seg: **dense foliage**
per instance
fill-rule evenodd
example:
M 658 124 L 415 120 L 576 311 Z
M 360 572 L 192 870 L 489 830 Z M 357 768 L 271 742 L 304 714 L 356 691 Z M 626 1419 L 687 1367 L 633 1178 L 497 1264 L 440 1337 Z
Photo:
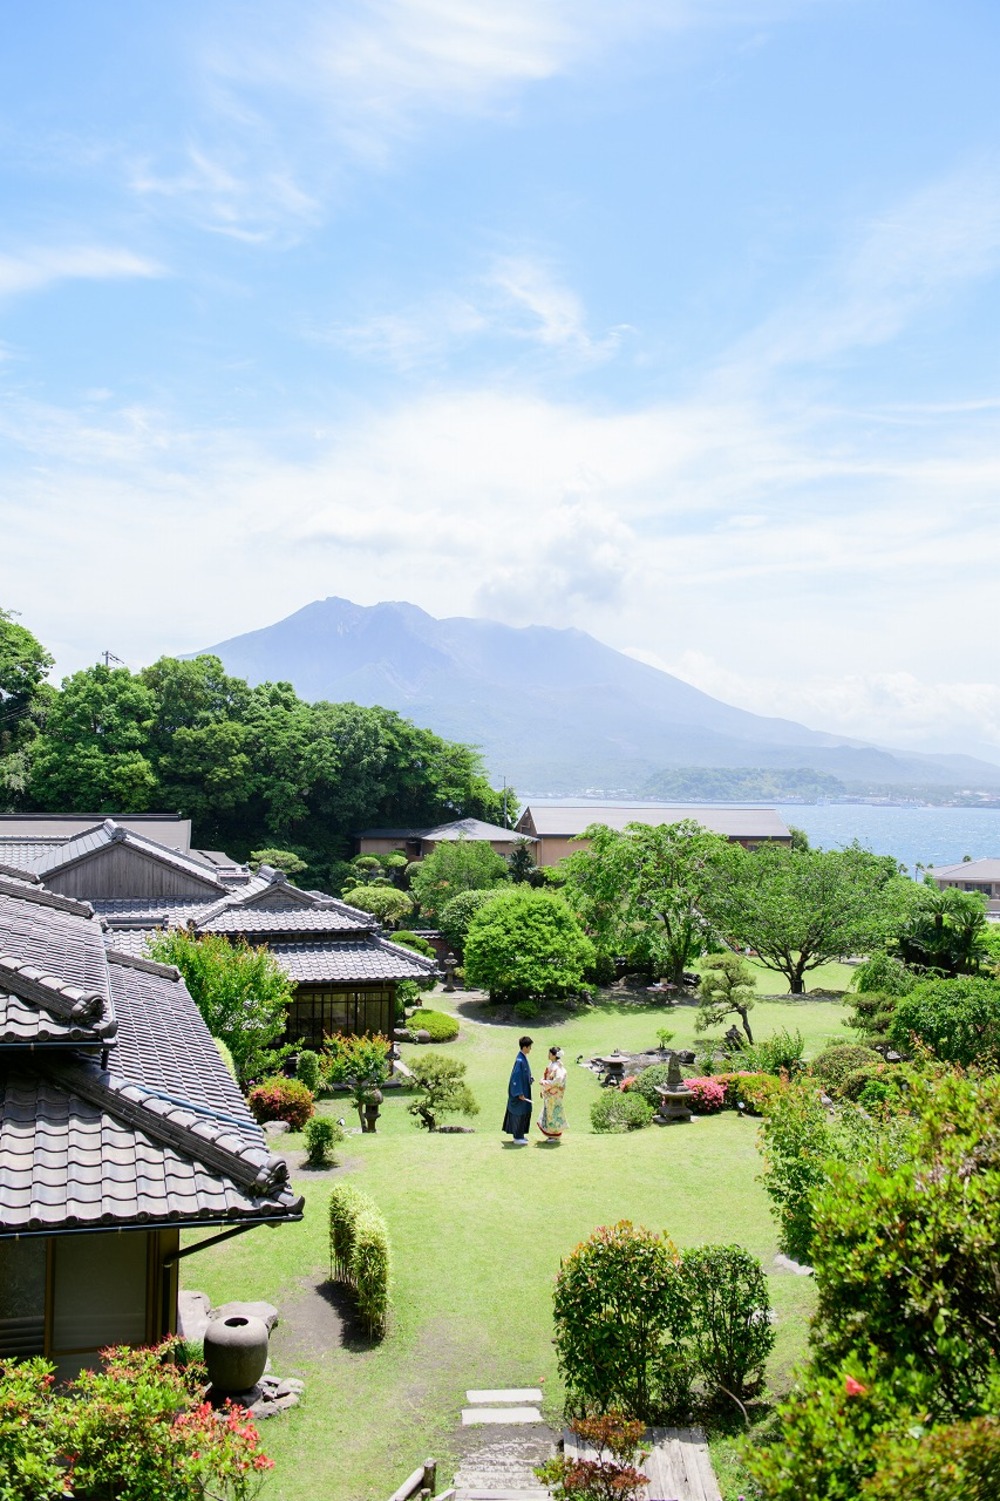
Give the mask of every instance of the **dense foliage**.
M 950 976 L 974 973 L 986 951 L 986 897 L 983 893 L 964 891 L 956 887 L 940 889 L 931 883 L 912 887 L 900 922 L 893 933 L 894 946 L 899 958 L 909 967 Z
M 651 1423 L 685 1403 L 690 1380 L 684 1348 L 689 1322 L 680 1255 L 668 1238 L 622 1220 L 613 1226 L 600 1227 L 561 1262 L 554 1293 L 555 1342 L 559 1368 L 565 1380 L 569 1409 L 577 1414 L 617 1409 Z
M 502 885 L 490 888 L 465 890 L 450 897 L 439 910 L 437 922 L 440 931 L 459 957 L 463 955 L 469 926 L 478 911 L 506 889 Z
M 759 1261 L 742 1247 L 709 1245 L 685 1250 L 681 1260 L 690 1321 L 690 1339 L 694 1368 L 710 1390 L 724 1392 L 739 1401 L 754 1393 L 762 1384 L 766 1362 L 775 1342 L 766 1278 Z
M 293 996 L 293 986 L 267 947 L 254 947 L 243 941 L 233 943 L 219 935 L 196 936 L 182 929 L 159 932 L 149 946 L 152 959 L 177 966 L 211 1034 L 225 1043 L 231 1055 L 239 1082 L 244 1085 L 275 1065 L 268 1057 L 268 1050 L 285 1031 L 288 1008 Z
M 424 858 L 410 867 L 410 885 L 423 917 L 430 922 L 436 922 L 444 906 L 453 898 L 464 892 L 485 890 L 506 884 L 508 880 L 507 862 L 488 842 L 462 839 L 442 841 Z
M 514 1002 L 556 1000 L 579 992 L 594 958 L 594 949 L 568 905 L 557 894 L 517 884 L 480 909 L 469 926 L 465 951 L 465 973 L 467 984 L 488 990 L 493 999 Z
M 889 1038 L 900 1051 L 909 1051 L 915 1043 L 929 1048 L 941 1060 L 965 1066 L 976 1065 L 995 1067 L 1000 1063 L 1000 982 L 982 977 L 964 976 L 952 979 L 924 980 L 896 1002 L 889 1028 Z
M 327 1036 L 320 1058 L 320 1072 L 325 1088 L 341 1087 L 348 1090 L 364 1127 L 365 1107 L 391 1074 L 391 1044 L 386 1037 L 376 1034 L 372 1036 Z
M 315 1170 L 322 1170 L 335 1165 L 334 1147 L 344 1139 L 344 1132 L 338 1121 L 328 1116 L 314 1116 L 306 1122 L 304 1130 L 307 1166 Z
M 579 915 L 601 959 L 624 958 L 630 966 L 645 969 L 679 985 L 689 964 L 702 953 L 709 931 L 705 913 L 714 860 L 722 857 L 727 841 L 689 819 L 676 824 L 655 826 L 632 822 L 619 832 L 604 825 L 593 825 L 584 832 L 590 846 L 562 861 L 566 898 Z
M 444 740 L 387 709 L 301 701 L 287 682 L 251 687 L 226 673 L 218 657 L 202 656 L 188 662 L 166 657 L 139 672 L 100 664 L 66 677 L 57 692 L 43 683 L 52 659 L 26 630 L 0 611 L 0 806 L 27 810 L 126 813 L 175 808 L 193 819 L 197 843 L 239 856 L 292 855 L 305 863 L 311 884 L 339 887 L 352 833 L 364 825 L 431 824 L 470 815 L 499 823 L 504 796 L 489 786 L 477 751 Z
M 813 1228 L 810 1246 L 817 1290 L 811 1361 L 779 1412 L 780 1442 L 746 1456 L 767 1501 L 845 1501 L 866 1496 L 992 1496 L 982 1485 L 1000 1472 L 1000 1452 L 994 1418 L 1000 1382 L 996 1352 L 1000 1299 L 1000 1079 L 908 1072 L 904 1113 L 866 1124 L 867 1138 L 832 1160 L 811 1192 Z
M 102 1370 L 84 1372 L 68 1387 L 54 1386 L 54 1367 L 44 1360 L 0 1361 L 0 1498 L 4 1501 L 59 1501 L 69 1494 L 81 1501 L 251 1501 L 272 1463 L 261 1451 L 259 1435 L 247 1411 L 236 1406 L 217 1412 L 200 1398 L 205 1374 L 200 1364 L 183 1368 L 175 1362 L 177 1340 L 153 1349 L 113 1348 L 102 1352 Z
M 725 940 L 735 949 L 752 948 L 763 965 L 786 976 L 792 994 L 802 994 L 806 973 L 835 958 L 869 951 L 881 943 L 903 909 L 913 884 L 902 880 L 892 859 L 874 855 L 855 844 L 838 851 L 793 849 L 769 841 L 752 850 L 728 843 L 714 863 L 713 879 L 705 896 L 707 912 Z
M 595 1451 L 595 1459 L 571 1457 L 562 1452 L 536 1468 L 534 1472 L 551 1493 L 579 1501 L 637 1501 L 647 1487 L 648 1477 L 637 1467 L 642 1464 L 647 1452 L 640 1447 L 645 1435 L 645 1425 L 613 1410 L 602 1415 L 573 1419 L 568 1426 L 583 1447 Z

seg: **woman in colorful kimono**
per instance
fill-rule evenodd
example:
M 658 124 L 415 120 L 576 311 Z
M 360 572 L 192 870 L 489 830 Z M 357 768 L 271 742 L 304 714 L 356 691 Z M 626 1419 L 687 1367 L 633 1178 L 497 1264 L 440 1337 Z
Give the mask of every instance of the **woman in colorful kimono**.
M 540 1085 L 543 1109 L 538 1124 L 543 1135 L 550 1140 L 558 1140 L 566 1126 L 566 1119 L 563 1104 L 567 1075 L 566 1070 L 562 1063 L 562 1049 L 553 1046 L 549 1051 L 547 1062 Z

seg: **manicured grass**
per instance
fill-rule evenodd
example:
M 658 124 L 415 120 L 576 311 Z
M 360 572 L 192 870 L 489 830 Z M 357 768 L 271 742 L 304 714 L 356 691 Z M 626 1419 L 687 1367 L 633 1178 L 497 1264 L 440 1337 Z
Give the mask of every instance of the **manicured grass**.
M 656 1028 L 669 1025 L 678 1047 L 694 1041 L 694 1006 L 603 1005 L 552 1023 L 497 1025 L 485 1003 L 462 994 L 434 999 L 440 1010 L 452 1002 L 463 1023 L 459 1039 L 441 1049 L 467 1062 L 469 1082 L 483 1107 L 473 1135 L 429 1135 L 413 1126 L 404 1095 L 388 1095 L 376 1136 L 351 1135 L 339 1155 L 386 1215 L 395 1253 L 395 1318 L 388 1338 L 376 1348 L 347 1349 L 334 1342 L 292 1359 L 288 1323 L 272 1336 L 272 1355 L 278 1375 L 302 1374 L 308 1384 L 302 1407 L 265 1427 L 266 1447 L 277 1463 L 264 1495 L 270 1501 L 382 1501 L 428 1453 L 441 1461 L 441 1486 L 449 1482 L 460 1409 L 468 1387 L 544 1384 L 546 1414 L 558 1422 L 562 1397 L 552 1348 L 551 1291 L 560 1259 L 599 1224 L 625 1218 L 667 1232 L 679 1245 L 740 1242 L 761 1258 L 769 1275 L 779 1332 L 770 1375 L 779 1386 L 803 1348 L 812 1295 L 811 1281 L 774 1269 L 775 1233 L 759 1174 L 755 1122 L 728 1113 L 669 1128 L 654 1127 L 626 1136 L 597 1136 L 590 1130 L 589 1107 L 600 1089 L 594 1075 L 575 1064 L 576 1055 L 656 1046 Z M 321 1328 L 326 1305 L 320 1292 L 328 1267 L 325 1208 L 331 1180 L 303 1174 L 298 1186 L 308 1197 L 302 1224 L 259 1230 L 181 1262 L 185 1285 L 202 1289 L 214 1300 L 266 1298 L 296 1315 L 292 1323 Z M 548 1045 L 562 1045 L 569 1074 L 566 1105 L 571 1129 L 560 1145 L 512 1149 L 500 1135 L 507 1078 L 522 1029 L 535 1036 L 534 1071 L 540 1075 Z M 801 1002 L 759 1002 L 752 1015 L 757 1036 L 784 1026 L 801 1031 L 811 1054 L 829 1040 L 847 1038 L 838 1005 Z M 343 1098 L 322 1107 L 352 1122 Z

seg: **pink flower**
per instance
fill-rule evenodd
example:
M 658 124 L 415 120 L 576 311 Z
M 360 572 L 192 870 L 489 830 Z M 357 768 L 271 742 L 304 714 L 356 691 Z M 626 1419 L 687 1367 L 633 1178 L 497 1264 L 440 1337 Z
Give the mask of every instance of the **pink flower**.
M 862 1396 L 867 1394 L 868 1388 L 854 1378 L 848 1375 L 845 1379 L 845 1392 L 848 1397 Z

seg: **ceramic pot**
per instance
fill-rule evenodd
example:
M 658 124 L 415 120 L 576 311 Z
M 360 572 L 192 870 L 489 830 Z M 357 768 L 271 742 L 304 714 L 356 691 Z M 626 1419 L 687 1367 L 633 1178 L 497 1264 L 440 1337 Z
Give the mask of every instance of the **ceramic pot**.
M 209 1321 L 204 1338 L 204 1359 L 212 1385 L 216 1392 L 245 1392 L 253 1388 L 264 1371 L 268 1354 L 268 1329 L 263 1320 L 254 1316 L 233 1316 Z

